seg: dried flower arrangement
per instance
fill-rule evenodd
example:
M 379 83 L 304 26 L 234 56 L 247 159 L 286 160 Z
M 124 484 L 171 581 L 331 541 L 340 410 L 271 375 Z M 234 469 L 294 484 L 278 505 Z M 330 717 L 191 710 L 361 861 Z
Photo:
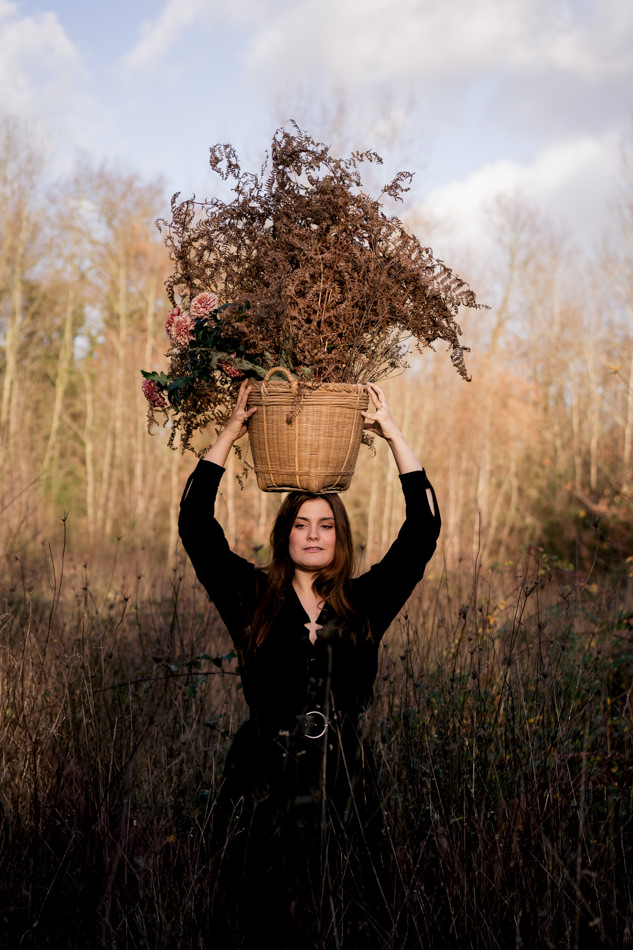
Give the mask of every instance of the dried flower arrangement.
M 406 363 L 409 339 L 420 349 L 440 340 L 447 342 L 453 363 L 461 377 L 468 379 L 456 316 L 459 306 L 478 307 L 474 292 L 414 237 L 396 216 L 388 216 L 383 209 L 384 198 L 401 201 L 412 175 L 401 171 L 374 199 L 362 190 L 360 165 L 383 162 L 374 151 L 355 152 L 348 158 L 337 158 L 293 123 L 292 128 L 277 130 L 259 175 L 242 171 L 233 147 L 226 144 L 210 148 L 210 165 L 223 180 L 232 180 L 232 201 L 218 197 L 203 201 L 171 199 L 172 221 L 159 220 L 175 270 L 165 284 L 173 307 L 165 327 L 172 343 L 168 373 L 143 372 L 150 430 L 160 411 L 171 424 L 169 443 L 172 447 L 179 432 L 181 449 L 191 448 L 192 433 L 208 424 L 222 427 L 231 409 L 238 383 L 243 377 L 260 378 L 273 366 L 284 366 L 304 382 L 375 382 Z

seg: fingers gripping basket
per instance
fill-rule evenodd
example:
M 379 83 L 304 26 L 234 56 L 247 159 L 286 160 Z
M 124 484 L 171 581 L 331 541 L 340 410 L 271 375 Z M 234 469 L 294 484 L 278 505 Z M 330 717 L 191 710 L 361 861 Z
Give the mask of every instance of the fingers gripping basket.
M 353 475 L 363 431 L 364 418 L 360 413 L 368 407 L 368 393 L 361 384 L 327 383 L 300 389 L 295 378 L 285 368 L 274 368 L 269 371 L 261 383 L 254 382 L 248 405 L 259 407 L 247 423 L 258 487 L 264 491 L 302 490 L 317 493 L 346 490 Z M 270 380 L 274 373 L 284 373 L 286 380 Z

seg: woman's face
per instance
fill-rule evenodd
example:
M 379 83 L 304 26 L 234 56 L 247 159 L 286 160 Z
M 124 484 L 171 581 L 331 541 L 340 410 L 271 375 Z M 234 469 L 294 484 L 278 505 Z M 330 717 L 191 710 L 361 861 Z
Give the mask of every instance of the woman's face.
M 323 498 L 316 498 L 305 501 L 301 506 L 292 526 L 289 537 L 289 554 L 296 567 L 301 570 L 316 571 L 327 566 L 332 562 L 335 553 L 336 535 L 334 516 L 329 503 Z

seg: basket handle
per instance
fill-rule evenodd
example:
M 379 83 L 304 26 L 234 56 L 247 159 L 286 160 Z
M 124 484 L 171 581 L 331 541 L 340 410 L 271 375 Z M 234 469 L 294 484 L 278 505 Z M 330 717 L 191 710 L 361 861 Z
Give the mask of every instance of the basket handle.
M 261 386 L 261 390 L 263 394 L 267 394 L 266 385 L 274 374 L 281 373 L 285 375 L 288 382 L 294 395 L 296 395 L 298 388 L 297 380 L 290 372 L 289 370 L 284 367 L 279 366 L 270 369 L 265 376 Z

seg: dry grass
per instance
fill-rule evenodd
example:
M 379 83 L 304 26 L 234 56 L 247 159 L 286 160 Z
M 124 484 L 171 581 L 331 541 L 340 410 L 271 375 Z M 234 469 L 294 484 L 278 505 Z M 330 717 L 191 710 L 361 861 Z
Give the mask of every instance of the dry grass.
M 630 947 L 632 827 L 631 687 L 633 668 L 633 617 L 623 609 L 624 598 L 607 583 L 586 588 L 542 558 L 517 576 L 511 568 L 486 578 L 446 579 L 428 584 L 388 637 L 368 725 L 385 802 L 391 866 L 383 882 L 385 907 L 367 907 L 368 919 L 380 918 L 389 933 L 375 947 L 568 948 Z M 87 569 L 63 566 L 61 555 L 31 569 L 14 561 L 0 607 L 0 833 L 1 943 L 2 947 L 213 948 L 214 865 L 210 845 L 213 805 L 230 736 L 245 715 L 230 646 L 189 572 L 174 573 L 167 591 L 155 592 L 148 579 L 133 577 L 118 592 L 92 587 Z M 345 913 L 334 894 L 314 947 L 356 947 L 343 933 Z

